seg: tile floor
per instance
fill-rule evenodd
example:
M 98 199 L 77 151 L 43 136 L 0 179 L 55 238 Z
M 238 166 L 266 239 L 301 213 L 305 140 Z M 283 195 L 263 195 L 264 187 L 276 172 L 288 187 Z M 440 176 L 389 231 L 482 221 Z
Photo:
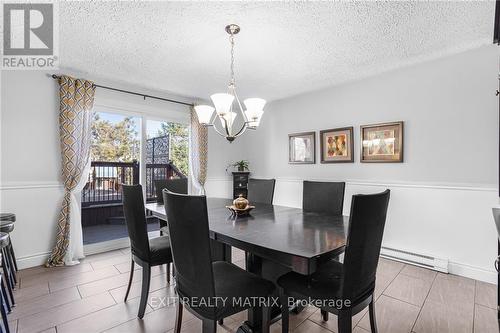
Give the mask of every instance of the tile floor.
M 70 267 L 46 268 L 40 267 L 19 271 L 20 284 L 15 293 L 17 305 L 9 316 L 10 325 L 13 332 L 23 333 L 28 332 L 86 332 L 172 332 L 174 327 L 175 307 L 158 301 L 162 296 L 173 296 L 173 287 L 166 287 L 166 274 L 164 269 L 156 267 L 152 274 L 150 298 L 144 319 L 140 320 L 136 318 L 140 293 L 140 272 L 136 272 L 128 303 L 123 302 L 130 266 L 130 256 L 128 248 L 87 257 L 80 265 Z M 447 275 L 381 258 L 377 274 L 376 297 L 376 309 L 379 332 L 452 333 L 499 333 L 496 317 L 496 286 L 452 275 Z M 331 315 L 329 322 L 322 322 L 319 310 L 309 307 L 297 315 L 291 315 L 290 326 L 295 333 L 328 333 L 337 331 L 335 316 Z M 246 313 L 240 313 L 225 320 L 225 326 L 218 326 L 218 332 L 235 332 L 242 321 L 246 319 Z M 367 312 L 363 311 L 353 318 L 354 333 L 366 333 L 370 330 Z M 201 332 L 200 321 L 185 311 L 183 332 Z M 233 256 L 235 264 L 243 265 L 244 254 L 236 249 Z M 273 333 L 282 332 L 279 321 L 271 327 Z

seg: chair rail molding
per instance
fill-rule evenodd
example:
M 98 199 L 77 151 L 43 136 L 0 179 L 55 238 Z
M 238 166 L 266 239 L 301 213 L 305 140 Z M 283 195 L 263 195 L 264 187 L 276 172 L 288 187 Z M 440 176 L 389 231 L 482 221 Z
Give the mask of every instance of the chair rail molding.
M 62 182 L 57 182 L 53 181 L 55 182 L 5 182 L 1 184 L 0 185 L 0 190 L 14 190 L 35 189 L 58 188 L 63 188 L 64 186 Z

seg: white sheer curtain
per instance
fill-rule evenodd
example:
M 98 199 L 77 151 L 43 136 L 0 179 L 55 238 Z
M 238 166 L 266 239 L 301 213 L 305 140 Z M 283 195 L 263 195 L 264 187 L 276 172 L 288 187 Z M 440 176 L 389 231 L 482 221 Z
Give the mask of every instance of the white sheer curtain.
M 194 194 L 205 194 L 205 190 L 204 185 L 206 180 L 208 156 L 208 129 L 200 124 L 193 106 L 190 111 L 190 139 L 189 137 L 190 148 L 189 165 L 191 182 L 193 186 Z
M 70 210 L 70 231 L 68 247 L 64 260 L 65 265 L 74 265 L 79 263 L 79 260 L 84 258 L 83 239 L 81 217 L 81 192 L 87 182 L 91 166 L 91 161 L 90 158 L 84 170 L 80 181 L 73 190 L 72 194 Z

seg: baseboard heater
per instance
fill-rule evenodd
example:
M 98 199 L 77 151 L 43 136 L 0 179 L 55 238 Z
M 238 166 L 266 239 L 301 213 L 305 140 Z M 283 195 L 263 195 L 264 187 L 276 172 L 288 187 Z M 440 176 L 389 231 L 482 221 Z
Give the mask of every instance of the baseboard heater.
M 409 251 L 397 249 L 386 247 L 381 247 L 381 256 L 385 258 L 394 260 L 418 266 L 434 270 L 445 273 L 448 273 L 448 259 L 436 258 L 428 255 L 420 254 Z

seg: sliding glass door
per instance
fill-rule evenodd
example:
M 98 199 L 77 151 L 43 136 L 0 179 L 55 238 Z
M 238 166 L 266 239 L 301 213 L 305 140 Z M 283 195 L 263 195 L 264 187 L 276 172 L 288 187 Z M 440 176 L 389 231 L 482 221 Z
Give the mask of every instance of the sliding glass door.
M 189 169 L 188 132 L 188 128 L 186 124 L 154 120 L 147 120 L 146 125 L 146 153 L 145 157 L 146 161 L 145 167 L 146 183 L 145 189 L 147 202 L 156 200 L 155 180 L 159 180 L 177 178 L 187 178 Z
M 142 184 L 146 202 L 156 201 L 155 180 L 178 178 L 187 178 L 189 170 L 188 125 L 184 123 L 149 118 L 141 114 L 102 107 L 97 107 L 92 126 L 91 166 L 86 185 L 81 193 L 82 223 L 83 239 L 86 253 L 94 253 L 128 246 L 128 234 L 123 213 L 121 185 Z M 148 231 L 153 234 L 159 233 L 159 222 L 152 216 L 147 216 Z
M 93 119 L 92 128 L 91 164 L 87 182 L 81 194 L 82 201 L 82 228 L 84 245 L 93 244 L 127 237 L 127 231 L 123 215 L 121 188 L 121 184 L 140 184 L 140 176 L 141 118 L 137 116 L 131 116 L 108 112 L 96 112 Z

